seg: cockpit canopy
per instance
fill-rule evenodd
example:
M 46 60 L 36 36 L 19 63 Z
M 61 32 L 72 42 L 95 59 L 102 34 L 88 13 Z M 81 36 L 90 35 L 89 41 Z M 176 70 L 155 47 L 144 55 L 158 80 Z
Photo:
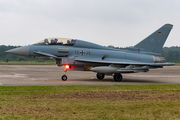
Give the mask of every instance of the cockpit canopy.
M 47 38 L 45 39 L 40 41 L 32 45 L 60 45 L 73 46 L 76 42 L 76 40 L 75 39 L 61 38 Z
M 70 46 L 82 48 L 87 48 L 102 49 L 109 49 L 111 48 L 107 48 L 107 47 L 96 44 L 89 42 L 81 40 L 76 39 L 62 38 L 47 38 L 43 40 L 32 45 L 55 45 L 66 46 Z

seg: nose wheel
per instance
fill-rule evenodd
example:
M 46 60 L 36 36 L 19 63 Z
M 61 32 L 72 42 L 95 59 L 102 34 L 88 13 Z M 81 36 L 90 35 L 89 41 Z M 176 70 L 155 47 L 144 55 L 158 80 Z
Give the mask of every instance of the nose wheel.
M 65 75 L 64 75 L 60 78 L 64 81 L 68 80 L 67 79 L 67 76 Z
M 65 81 L 67 80 L 67 76 L 66 75 L 67 69 L 65 67 L 64 74 L 61 78 L 64 82 Z

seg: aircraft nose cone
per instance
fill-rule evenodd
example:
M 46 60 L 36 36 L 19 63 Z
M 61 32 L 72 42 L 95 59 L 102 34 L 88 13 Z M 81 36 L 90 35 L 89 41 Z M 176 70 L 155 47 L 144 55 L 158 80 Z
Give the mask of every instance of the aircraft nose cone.
M 24 46 L 26 47 L 21 47 L 9 50 L 5 51 L 6 52 L 12 54 L 14 54 L 24 56 L 29 56 L 30 50 L 30 46 Z

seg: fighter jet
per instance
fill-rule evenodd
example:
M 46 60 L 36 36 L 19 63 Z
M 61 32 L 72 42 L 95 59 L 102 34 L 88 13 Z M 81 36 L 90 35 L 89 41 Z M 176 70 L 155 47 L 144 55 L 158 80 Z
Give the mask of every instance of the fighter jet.
M 32 45 L 17 48 L 6 51 L 8 53 L 24 56 L 35 57 L 47 57 L 54 58 L 58 67 L 64 66 L 64 75 L 61 77 L 63 81 L 67 80 L 66 72 L 71 70 L 82 71 L 92 71 L 97 73 L 97 79 L 103 80 L 105 75 L 109 75 L 113 76 L 114 80 L 118 82 L 122 81 L 123 77 L 122 77 L 121 73 L 129 73 L 148 72 L 150 69 L 163 68 L 163 66 L 171 66 L 175 63 L 166 63 L 165 59 L 161 56 L 160 52 L 173 26 L 170 24 L 166 24 L 157 30 L 140 42 L 133 47 L 128 47 L 125 49 L 118 49 L 110 48 L 89 42 L 76 39 L 58 38 L 47 38 L 43 40 Z

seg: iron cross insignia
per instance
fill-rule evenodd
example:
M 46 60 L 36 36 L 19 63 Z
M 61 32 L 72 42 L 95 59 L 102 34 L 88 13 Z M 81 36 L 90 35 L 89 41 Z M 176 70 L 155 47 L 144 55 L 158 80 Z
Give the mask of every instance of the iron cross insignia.
M 86 53 L 82 50 L 81 52 L 80 50 L 80 54 L 83 55 Z

